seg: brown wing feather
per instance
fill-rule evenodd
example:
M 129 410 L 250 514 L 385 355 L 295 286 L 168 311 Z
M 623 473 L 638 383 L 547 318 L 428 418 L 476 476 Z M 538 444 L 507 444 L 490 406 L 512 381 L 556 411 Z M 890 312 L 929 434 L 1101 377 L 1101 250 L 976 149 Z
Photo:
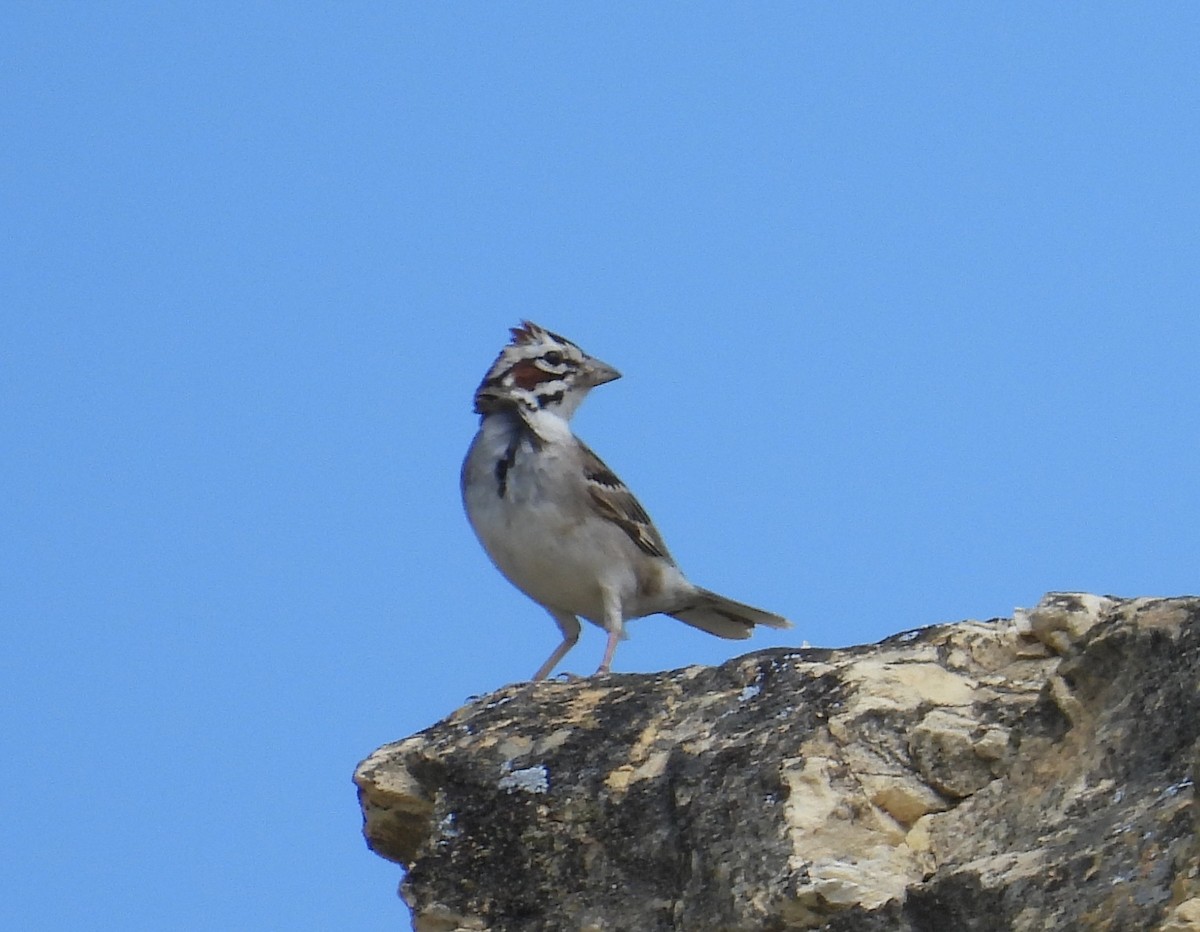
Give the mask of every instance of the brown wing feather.
M 580 443 L 583 453 L 585 479 L 589 493 L 602 516 L 621 527 L 641 550 L 651 555 L 673 561 L 662 538 L 644 509 L 622 481 L 603 462 L 591 449 Z

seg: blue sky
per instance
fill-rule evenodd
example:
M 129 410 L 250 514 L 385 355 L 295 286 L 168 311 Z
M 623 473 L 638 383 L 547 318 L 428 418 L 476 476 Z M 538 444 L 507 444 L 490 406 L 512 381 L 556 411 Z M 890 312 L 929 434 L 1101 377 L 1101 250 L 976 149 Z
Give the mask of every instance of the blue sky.
M 476 426 L 470 396 L 513 324 L 524 315 L 568 336 L 626 374 L 591 395 L 576 428 L 639 495 L 694 581 L 794 618 L 797 629 L 726 643 L 661 617 L 634 622 L 614 664 L 619 673 L 719 662 L 758 646 L 859 644 L 926 623 L 1005 615 L 1054 588 L 1140 596 L 1197 592 L 1200 296 L 1200 11 L 1186 4 L 354 4 L 5 4 L 0 8 L 0 425 L 9 452 L 0 460 L 2 847 L 13 855 L 0 880 L 0 926 L 48 929 L 398 929 L 408 921 L 394 890 L 401 871 L 366 851 L 349 773 L 372 748 L 430 725 L 472 696 L 529 676 L 557 641 L 553 623 L 488 565 L 460 512 L 457 469 Z M 590 673 L 604 644 L 591 627 L 564 668 Z

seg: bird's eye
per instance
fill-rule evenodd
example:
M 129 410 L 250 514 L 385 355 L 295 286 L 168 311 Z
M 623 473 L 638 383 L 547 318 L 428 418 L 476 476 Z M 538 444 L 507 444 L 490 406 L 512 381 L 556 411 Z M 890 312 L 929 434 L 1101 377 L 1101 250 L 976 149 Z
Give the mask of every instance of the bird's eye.
M 551 365 L 555 366 L 562 365 L 564 361 L 564 358 L 563 354 L 557 351 L 551 351 L 543 355 L 543 360 Z

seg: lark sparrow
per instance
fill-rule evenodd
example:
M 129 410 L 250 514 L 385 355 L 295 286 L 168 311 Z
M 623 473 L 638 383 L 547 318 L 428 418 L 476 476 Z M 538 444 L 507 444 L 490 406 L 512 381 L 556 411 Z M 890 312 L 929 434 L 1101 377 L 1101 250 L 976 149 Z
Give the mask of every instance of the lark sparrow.
M 578 641 L 581 617 L 608 631 L 607 645 L 598 673 L 608 672 L 627 620 L 661 612 L 723 638 L 748 638 L 754 626 L 791 627 L 785 618 L 720 596 L 687 581 L 643 508 L 617 476 L 572 433 L 568 421 L 591 388 L 621 377 L 614 368 L 586 354 L 577 345 L 527 320 L 517 327 L 476 391 L 473 404 L 482 422 L 462 465 L 461 488 L 467 517 L 490 559 L 511 583 L 547 610 L 561 629 L 563 640 L 533 677 L 543 680 Z

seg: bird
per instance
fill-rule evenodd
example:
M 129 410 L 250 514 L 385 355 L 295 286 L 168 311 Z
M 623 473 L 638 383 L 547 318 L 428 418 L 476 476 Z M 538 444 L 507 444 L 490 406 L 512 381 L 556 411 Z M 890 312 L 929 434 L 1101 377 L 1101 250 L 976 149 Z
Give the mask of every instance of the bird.
M 580 617 L 604 629 L 608 640 L 597 675 L 608 673 L 627 621 L 660 612 L 721 638 L 747 639 L 756 625 L 784 629 L 792 626 L 784 617 L 725 597 L 691 583 L 681 571 L 647 512 L 617 475 L 572 431 L 569 421 L 591 389 L 622 377 L 615 368 L 587 354 L 577 344 L 529 320 L 520 321 L 474 394 L 474 410 L 480 417 L 480 426 L 465 456 L 459 481 L 467 519 L 491 561 L 514 586 L 550 613 L 563 639 L 533 676 L 533 681 L 545 680 L 580 638 Z

